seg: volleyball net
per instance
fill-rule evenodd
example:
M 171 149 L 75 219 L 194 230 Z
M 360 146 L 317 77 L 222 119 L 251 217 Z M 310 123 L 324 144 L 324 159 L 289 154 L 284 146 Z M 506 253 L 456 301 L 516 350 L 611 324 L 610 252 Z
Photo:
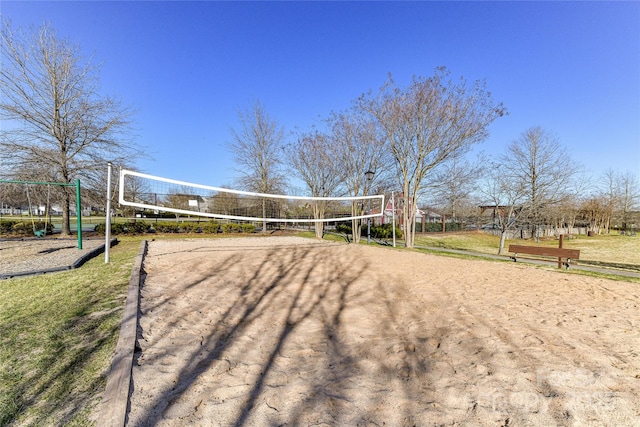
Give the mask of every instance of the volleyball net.
M 178 215 L 191 215 L 225 220 L 291 223 L 334 222 L 383 216 L 384 195 L 337 197 L 311 197 L 258 193 L 217 187 L 188 182 L 122 169 L 119 178 L 119 204 L 151 213 L 168 212 Z

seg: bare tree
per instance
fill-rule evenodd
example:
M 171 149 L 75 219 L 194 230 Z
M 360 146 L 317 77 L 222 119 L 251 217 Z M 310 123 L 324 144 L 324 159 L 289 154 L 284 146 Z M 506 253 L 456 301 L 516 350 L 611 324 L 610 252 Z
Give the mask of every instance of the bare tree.
M 241 205 L 240 197 L 237 193 L 225 192 L 218 192 L 211 195 L 210 198 L 210 203 L 209 212 L 212 213 L 226 215 L 238 215 L 239 210 Z
M 486 179 L 480 190 L 484 198 L 485 205 L 492 206 L 495 210 L 495 223 L 500 233 L 500 241 L 498 251 L 498 255 L 502 254 L 507 234 L 509 231 L 515 229 L 523 215 L 522 205 L 526 198 L 526 189 L 523 182 L 514 178 L 506 168 L 502 165 L 493 163 L 486 168 Z
M 301 136 L 289 151 L 289 162 L 291 166 L 306 185 L 312 197 L 328 197 L 335 196 L 335 192 L 343 180 L 343 175 L 339 167 L 328 136 L 318 131 L 314 131 Z M 326 201 L 317 201 L 312 204 L 314 219 L 324 219 L 326 207 Z M 321 221 L 315 221 L 315 233 L 317 238 L 322 238 L 325 224 Z
M 25 186 L 23 185 L 11 183 L 0 183 L 0 213 L 2 209 L 11 209 L 11 213 L 15 209 L 27 206 L 28 202 L 26 195 Z
M 168 194 L 164 194 L 162 202 L 166 207 L 188 211 L 196 213 L 199 212 L 199 205 L 198 201 L 203 198 L 197 194 L 195 194 L 192 187 L 184 186 L 175 186 L 169 189 Z M 181 214 L 177 213 L 173 213 L 178 220 Z M 196 202 L 196 205 L 191 205 L 192 200 Z
M 180 209 L 184 210 L 188 209 L 189 195 L 176 193 L 177 194 L 168 194 L 165 198 L 164 204 L 168 207 L 176 209 Z M 176 219 L 179 219 L 181 214 L 177 213 L 174 213 Z
M 373 115 L 384 130 L 394 161 L 396 172 L 405 200 L 402 211 L 406 246 L 413 247 L 415 238 L 415 216 L 417 205 L 417 198 L 424 183 L 428 176 L 435 168 L 455 154 L 465 151 L 472 145 L 485 139 L 488 134 L 487 127 L 497 118 L 505 114 L 505 109 L 502 105 L 494 103 L 483 82 L 477 82 L 469 88 L 464 78 L 455 84 L 449 77 L 449 71 L 440 67 L 432 77 L 426 78 L 415 77 L 406 89 L 398 88 L 390 77 L 377 96 L 371 95 L 360 97 L 361 108 Z
M 609 167 L 601 176 L 601 183 L 597 197 L 601 199 L 600 202 L 603 212 L 603 219 L 602 230 L 609 232 L 614 215 L 614 213 L 619 206 L 619 200 L 620 196 L 618 186 L 619 183 L 618 172 Z
M 478 182 L 482 174 L 486 159 L 480 154 L 473 163 L 463 157 L 461 152 L 454 155 L 438 169 L 433 178 L 428 184 L 427 190 L 431 192 L 431 195 L 437 204 L 444 207 L 444 211 L 454 222 L 458 222 L 458 217 L 470 200 L 475 191 L 478 189 Z
M 124 196 L 126 200 L 138 203 L 145 203 L 158 206 L 159 198 L 157 193 L 152 193 L 148 181 L 138 176 L 132 176 L 124 182 Z M 123 216 L 134 216 L 136 208 L 134 207 L 122 205 L 122 212 Z M 116 196 L 119 191 L 119 187 L 117 183 L 113 183 L 112 196 L 112 202 L 117 202 Z M 163 195 L 160 195 L 160 199 L 162 199 Z
M 627 229 L 631 212 L 638 207 L 640 200 L 640 184 L 635 176 L 630 172 L 623 173 L 612 169 L 609 169 L 603 173 L 600 193 L 600 197 L 604 199 L 605 207 L 607 216 L 607 220 L 602 230 L 608 232 L 611 225 Z
M 353 108 L 345 112 L 332 114 L 327 121 L 329 128 L 329 136 L 337 167 L 343 176 L 343 183 L 350 196 L 370 195 L 372 189 L 388 176 L 390 162 L 385 139 L 376 123 L 363 115 L 361 110 Z M 359 243 L 361 235 L 360 219 L 352 219 L 352 234 L 354 243 Z M 360 215 L 363 208 L 360 202 L 355 201 L 352 205 L 352 216 Z M 375 172 L 371 181 L 364 178 L 367 171 Z
M 78 178 L 88 182 L 98 182 L 97 171 L 104 169 L 108 159 L 118 165 L 141 155 L 140 149 L 126 138 L 130 122 L 131 111 L 112 98 L 101 96 L 98 92 L 98 68 L 81 57 L 79 47 L 58 37 L 55 30 L 48 24 L 30 32 L 14 32 L 9 22 L 3 21 L 0 40 L 2 61 L 0 72 L 0 114 L 7 124 L 0 133 L 0 154 L 4 167 L 10 170 L 13 176 L 18 176 L 25 171 L 37 171 L 41 178 L 66 183 Z M 64 186 L 62 198 L 63 221 L 62 235 L 70 234 L 69 214 L 72 191 Z
M 574 193 L 560 203 L 556 210 L 555 221 L 555 225 L 556 229 L 566 228 L 568 234 L 572 231 L 570 230 L 575 227 L 577 217 L 580 211 L 580 203 L 582 199 Z M 561 232 L 557 234 L 562 234 Z
M 580 212 L 581 216 L 589 222 L 589 229 L 594 232 L 600 234 L 602 230 L 608 228 L 610 221 L 610 212 L 607 201 L 600 197 L 594 196 L 587 199 L 582 203 Z
M 274 119 L 269 116 L 260 102 L 256 101 L 250 111 L 239 111 L 240 129 L 232 129 L 232 141 L 229 146 L 237 166 L 237 170 L 241 175 L 238 181 L 240 186 L 249 191 L 268 194 L 281 193 L 286 185 L 286 176 L 283 169 L 283 130 Z M 262 203 L 263 218 L 266 218 L 266 198 Z M 266 221 L 263 221 L 262 233 L 266 233 Z
M 629 223 L 631 220 L 631 215 L 632 211 L 640 207 L 640 183 L 637 177 L 630 172 L 625 173 L 620 175 L 620 187 L 621 198 L 622 226 L 623 230 L 627 230 Z
M 585 198 L 585 196 L 592 188 L 592 184 L 590 178 L 583 173 L 579 173 L 570 183 L 568 187 L 564 189 L 564 195 L 556 207 L 555 212 L 555 223 L 556 228 L 561 228 L 566 227 L 569 231 L 575 226 L 576 220 L 580 212 L 582 202 Z
M 524 205 L 532 230 L 536 230 L 535 235 L 539 239 L 539 228 L 544 220 L 545 209 L 561 202 L 566 196 L 566 191 L 571 185 L 573 179 L 579 171 L 579 167 L 570 157 L 566 151 L 552 135 L 540 127 L 532 127 L 526 131 L 508 146 L 506 155 L 502 157 L 501 161 L 513 181 L 513 185 L 522 186 L 526 192 L 526 201 Z

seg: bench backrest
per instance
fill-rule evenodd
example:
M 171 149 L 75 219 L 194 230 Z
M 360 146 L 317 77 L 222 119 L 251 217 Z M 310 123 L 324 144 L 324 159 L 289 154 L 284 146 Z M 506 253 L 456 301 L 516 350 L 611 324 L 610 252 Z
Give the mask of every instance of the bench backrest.
M 530 246 L 520 245 L 509 245 L 509 252 L 521 254 L 525 254 L 545 256 L 558 257 L 574 259 L 579 260 L 580 250 L 574 249 L 559 248 L 545 247 Z

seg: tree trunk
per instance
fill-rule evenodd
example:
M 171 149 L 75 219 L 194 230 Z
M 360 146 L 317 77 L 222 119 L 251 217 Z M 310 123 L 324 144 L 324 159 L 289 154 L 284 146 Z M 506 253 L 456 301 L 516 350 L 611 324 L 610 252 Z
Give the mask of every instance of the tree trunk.
M 319 219 L 324 219 L 325 207 L 323 202 L 317 202 L 314 206 L 314 219 L 318 220 Z M 324 225 L 324 221 L 315 221 L 315 234 L 316 238 L 321 239 L 323 238 Z
M 403 207 L 403 214 L 405 226 L 405 247 L 410 248 L 414 248 L 415 239 L 415 235 L 416 225 L 415 221 L 416 215 L 416 205 L 417 201 L 415 197 L 411 196 L 411 197 L 406 198 L 405 203 Z
M 499 247 L 498 251 L 498 255 L 501 255 L 504 249 L 504 246 L 506 239 L 507 230 L 506 229 L 501 231 Z
M 408 212 L 409 208 L 405 205 L 403 208 L 403 219 L 405 243 L 405 247 L 410 248 L 412 248 L 411 241 L 411 226 L 409 214 Z
M 411 215 L 411 239 L 410 248 L 414 248 L 415 244 L 416 224 L 416 218 L 415 211 L 412 210 Z
M 360 242 L 361 236 L 360 219 L 352 219 L 352 236 L 353 242 L 357 244 Z M 352 216 L 357 216 L 362 214 L 361 210 L 359 209 L 358 202 L 352 202 Z
M 358 219 L 353 219 L 352 222 L 352 235 L 353 243 L 359 244 L 357 243 L 359 243 L 361 239 L 361 235 L 360 220 Z

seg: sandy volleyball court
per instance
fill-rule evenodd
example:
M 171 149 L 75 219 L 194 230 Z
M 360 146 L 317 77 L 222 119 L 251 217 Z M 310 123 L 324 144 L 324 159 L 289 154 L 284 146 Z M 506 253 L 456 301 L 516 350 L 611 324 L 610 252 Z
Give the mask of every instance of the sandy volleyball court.
M 134 366 L 128 425 L 197 426 L 421 426 L 444 425 L 497 426 L 640 426 L 640 285 L 574 275 L 517 264 L 453 259 L 382 248 L 320 242 L 292 237 L 151 241 L 145 263 L 146 279 L 141 291 L 140 348 Z

